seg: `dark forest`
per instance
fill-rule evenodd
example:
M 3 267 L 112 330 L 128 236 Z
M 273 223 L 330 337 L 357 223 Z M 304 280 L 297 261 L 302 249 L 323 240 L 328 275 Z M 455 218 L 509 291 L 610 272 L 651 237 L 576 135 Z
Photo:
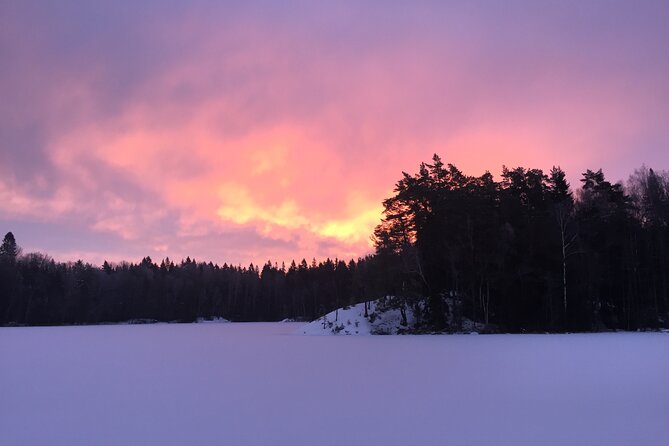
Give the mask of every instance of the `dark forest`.
M 466 175 L 435 155 L 431 162 L 421 164 L 416 174 L 403 173 L 392 196 L 384 201 L 384 217 L 373 233 L 376 254 L 355 260 L 295 261 L 288 265 L 272 263 L 244 266 L 220 265 L 188 258 L 175 262 L 167 258 L 157 262 L 147 256 L 139 263 L 91 265 L 80 261 L 60 263 L 41 253 L 23 253 L 11 232 L 6 235 L 0 248 L 0 325 L 50 325 L 140 321 L 190 321 L 220 317 L 235 321 L 311 320 L 339 307 L 385 297 L 388 305 L 422 312 L 421 332 L 457 331 L 457 322 L 465 318 L 485 324 L 489 331 L 516 332 L 542 332 L 656 329 L 669 326 L 669 174 L 644 167 L 636 170 L 625 184 L 608 182 L 601 170 L 583 172 L 578 189 L 567 183 L 565 172 L 556 166 L 546 173 L 538 169 L 504 168 L 499 182 L 488 171 L 479 177 Z

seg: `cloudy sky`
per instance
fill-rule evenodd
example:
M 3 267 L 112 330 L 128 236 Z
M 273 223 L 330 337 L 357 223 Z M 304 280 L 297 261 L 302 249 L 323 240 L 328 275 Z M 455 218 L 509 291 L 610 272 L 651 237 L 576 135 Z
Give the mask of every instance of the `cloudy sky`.
M 25 251 L 43 251 L 60 260 L 81 258 L 93 262 L 186 257 L 232 263 L 355 257 L 371 252 L 369 237 L 380 216 L 382 199 L 389 196 L 402 170 L 413 172 L 435 152 L 470 174 L 499 173 L 502 165 L 544 168 L 561 164 L 575 186 L 585 168 L 602 168 L 610 180 L 625 179 L 641 163 L 660 169 L 669 169 L 669 1 L 329 1 L 222 2 L 218 1 L 55 1 L 4 0 L 0 2 L 0 232 L 13 231 Z

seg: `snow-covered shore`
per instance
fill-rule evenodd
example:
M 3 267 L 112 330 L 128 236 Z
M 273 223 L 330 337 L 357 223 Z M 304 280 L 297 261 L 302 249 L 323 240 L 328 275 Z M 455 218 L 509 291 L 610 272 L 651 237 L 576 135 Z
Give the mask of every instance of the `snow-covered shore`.
M 368 335 L 372 334 L 391 335 L 412 332 L 419 318 L 410 307 L 404 307 L 405 321 L 399 308 L 389 305 L 387 300 L 381 299 L 379 300 L 341 308 L 331 312 L 301 327 L 298 332 L 307 335 Z M 457 325 L 452 320 L 448 321 L 452 326 L 454 331 L 461 333 L 476 333 L 483 330 L 484 326 L 463 318 Z

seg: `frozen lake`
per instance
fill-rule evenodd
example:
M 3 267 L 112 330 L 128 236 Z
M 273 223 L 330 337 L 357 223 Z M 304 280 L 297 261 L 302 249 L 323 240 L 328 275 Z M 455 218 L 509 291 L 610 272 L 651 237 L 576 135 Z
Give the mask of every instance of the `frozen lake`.
M 157 325 L 21 328 L 0 328 L 0 445 L 178 445 L 201 444 L 254 445 L 593 445 L 666 444 L 669 433 L 669 333 L 546 335 L 341 337 L 296 335 L 301 324 L 163 324 Z

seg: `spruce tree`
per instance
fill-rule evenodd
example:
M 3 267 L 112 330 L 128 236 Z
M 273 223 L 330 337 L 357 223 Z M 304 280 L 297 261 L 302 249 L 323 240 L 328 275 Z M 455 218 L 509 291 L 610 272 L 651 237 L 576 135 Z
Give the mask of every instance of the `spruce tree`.
M 20 253 L 20 249 L 17 244 L 14 236 L 12 232 L 8 232 L 5 236 L 1 245 L 0 246 L 0 257 L 7 258 L 11 260 L 15 260 Z

